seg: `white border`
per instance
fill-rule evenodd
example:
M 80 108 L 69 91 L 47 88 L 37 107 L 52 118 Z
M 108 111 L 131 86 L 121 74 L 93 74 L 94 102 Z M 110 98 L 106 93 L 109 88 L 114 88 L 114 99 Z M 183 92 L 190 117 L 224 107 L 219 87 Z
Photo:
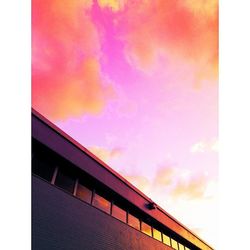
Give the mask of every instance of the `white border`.
M 30 146 L 31 136 L 30 109 L 31 97 L 30 93 L 31 63 L 31 33 L 30 29 L 31 25 L 31 5 L 30 1 L 26 0 L 19 1 L 15 0 L 1 1 L 0 12 L 0 29 L 1 33 L 0 52 L 0 61 L 1 65 L 0 70 L 0 81 L 1 123 L 0 129 L 1 147 L 1 189 L 0 187 L 1 207 L 0 219 L 1 225 L 1 234 L 0 249 L 31 249 L 31 169 L 31 150 Z
M 220 174 L 219 178 L 220 192 L 220 222 L 219 249 L 247 249 L 249 244 L 247 242 L 249 238 L 249 218 L 250 208 L 249 197 L 250 189 L 249 185 L 250 181 L 250 148 L 249 144 L 250 140 L 250 94 L 249 90 L 250 82 L 250 65 L 249 61 L 250 57 L 249 48 L 250 44 L 249 27 L 249 1 L 238 1 L 220 0 L 220 93 L 219 100 L 220 106 L 219 127 L 220 149 Z

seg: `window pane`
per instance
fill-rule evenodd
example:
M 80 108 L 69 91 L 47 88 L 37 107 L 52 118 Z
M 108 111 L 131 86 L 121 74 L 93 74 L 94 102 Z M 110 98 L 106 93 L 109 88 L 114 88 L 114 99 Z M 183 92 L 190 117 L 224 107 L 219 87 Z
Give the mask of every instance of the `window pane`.
M 97 194 L 94 194 L 93 203 L 92 205 L 96 207 L 109 214 L 110 214 L 111 203 L 109 201 Z
M 171 238 L 172 248 L 173 248 L 177 250 L 178 250 L 178 245 L 177 241 L 176 241 L 172 239 Z
M 125 211 L 114 204 L 113 203 L 112 210 L 112 216 L 126 223 L 126 211 Z
M 147 224 L 143 222 L 142 221 L 141 227 L 141 231 L 150 236 L 152 236 L 152 233 L 151 226 L 150 226 Z
M 139 219 L 130 214 L 128 214 L 128 224 L 136 229 L 140 230 L 140 223 Z
M 79 183 L 78 183 L 77 187 L 76 196 L 82 200 L 87 202 L 90 203 L 91 203 L 92 193 L 92 191 Z
M 42 159 L 35 157 L 34 157 L 32 161 L 32 172 L 37 175 L 46 180 L 50 182 L 52 179 L 55 168 L 51 163 L 43 159 Z
M 184 246 L 183 245 L 179 243 L 179 250 L 184 250 Z
M 158 240 L 161 241 L 162 241 L 162 239 L 161 232 L 157 230 L 154 228 L 153 229 L 153 237 Z
M 170 239 L 170 237 L 166 236 L 168 235 L 163 234 L 163 243 L 169 246 L 171 246 Z
M 67 191 L 71 193 L 73 193 L 75 182 L 75 177 L 74 177 L 67 171 L 63 169 L 59 169 L 55 182 L 55 185 L 62 188 Z

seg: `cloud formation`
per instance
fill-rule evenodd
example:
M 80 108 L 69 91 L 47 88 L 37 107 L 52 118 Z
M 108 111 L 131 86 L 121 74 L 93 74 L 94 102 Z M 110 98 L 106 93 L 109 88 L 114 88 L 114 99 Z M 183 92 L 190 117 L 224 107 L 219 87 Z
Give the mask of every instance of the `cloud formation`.
M 103 72 L 101 64 L 103 35 L 92 18 L 95 11 L 93 0 L 74 0 L 70 1 L 64 0 L 34 0 L 32 4 L 32 106 L 51 119 L 64 119 L 70 116 L 79 116 L 86 113 L 95 114 L 100 113 L 108 102 L 114 95 L 114 89 L 107 75 Z M 149 73 L 152 68 L 160 68 L 164 66 L 164 71 L 168 72 L 174 76 L 179 75 L 178 81 L 186 82 L 192 81 L 194 86 L 199 86 L 203 80 L 217 79 L 218 49 L 218 7 L 217 0 L 158 0 L 154 1 L 144 0 L 129 1 L 123 0 L 96 0 L 100 10 L 107 8 L 113 12 L 112 18 L 114 18 L 117 28 L 115 36 L 123 43 L 124 55 L 131 66 Z M 188 81 L 187 80 L 187 72 L 181 68 L 188 68 Z
M 136 187 L 143 192 L 148 193 L 152 187 L 152 185 L 148 178 L 145 177 L 141 175 L 137 175 L 135 174 L 133 175 L 123 175 L 123 177 L 133 184 Z
M 192 199 L 192 200 L 196 199 L 200 199 L 204 198 L 205 193 L 208 182 L 203 176 L 197 176 L 197 177 L 190 179 L 187 181 L 186 182 L 184 181 L 179 180 L 174 188 L 172 189 L 170 194 L 173 198 L 178 199 Z
M 172 167 L 166 167 L 158 170 L 155 177 L 153 181 L 154 185 L 163 187 L 164 186 L 166 187 L 171 185 L 176 177 L 175 169 Z
M 55 0 L 51 1 L 47 0 L 34 0 L 32 6 L 32 102 L 32 106 L 51 119 L 63 119 L 69 116 L 78 116 L 84 113 L 97 113 L 101 111 L 109 98 L 113 96 L 113 89 L 108 79 L 103 74 L 99 60 L 101 53 L 101 47 L 99 35 L 97 30 L 91 19 L 89 10 L 92 5 L 92 1 L 84 0 L 75 0 L 71 1 L 63 0 Z
M 166 58 L 169 64 L 187 64 L 191 67 L 190 71 L 198 81 L 217 78 L 218 50 L 218 5 L 216 0 L 180 0 L 176 1 L 168 0 L 163 0 L 151 1 L 145 0 L 143 1 L 132 1 L 127 3 L 128 7 L 126 9 L 123 17 L 126 21 L 127 26 L 122 35 L 126 45 L 125 52 L 129 62 L 138 68 L 146 71 L 153 67 L 157 62 L 161 62 L 162 58 Z
M 176 200 L 184 199 L 189 200 L 207 199 L 208 197 L 212 196 L 215 191 L 214 186 L 214 182 L 208 179 L 206 175 L 197 175 L 194 173 L 192 173 L 190 169 L 180 168 L 172 166 L 168 166 L 166 167 L 162 167 L 157 170 L 154 177 L 148 178 L 140 174 L 136 174 L 122 173 L 124 177 L 139 189 L 146 193 L 152 193 L 156 192 L 160 193 L 162 198 L 163 194 L 168 196 L 170 198 Z M 88 149 L 102 160 L 107 163 L 108 163 L 113 159 L 121 156 L 123 152 L 123 149 L 116 147 L 109 149 L 101 147 L 94 146 L 92 147 L 88 147 Z
M 89 149 L 89 150 L 103 161 L 107 163 L 114 158 L 118 157 L 122 154 L 123 150 L 122 148 L 116 147 L 115 147 L 111 149 L 110 150 L 102 147 L 95 146 L 87 148 Z
M 187 169 L 184 169 L 171 166 L 167 166 L 169 167 L 164 167 L 157 170 L 155 176 L 151 178 L 146 177 L 141 175 L 131 174 L 124 174 L 123 176 L 139 189 L 146 193 L 151 194 L 155 197 L 160 197 L 160 200 L 169 199 L 177 201 L 185 199 L 186 200 L 198 200 L 207 199 L 211 197 L 216 193 L 216 183 L 214 180 L 210 180 L 206 175 L 196 174 Z

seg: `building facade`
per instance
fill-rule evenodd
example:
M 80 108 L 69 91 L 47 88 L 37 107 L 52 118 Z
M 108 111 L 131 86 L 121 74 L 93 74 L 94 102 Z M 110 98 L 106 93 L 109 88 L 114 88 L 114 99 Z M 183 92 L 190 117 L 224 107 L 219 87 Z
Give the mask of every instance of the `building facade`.
M 165 250 L 171 249 L 182 250 L 198 249 L 207 250 L 213 249 L 144 194 L 107 165 L 36 111 L 32 109 L 32 250 L 74 250 L 78 249 L 89 250 Z

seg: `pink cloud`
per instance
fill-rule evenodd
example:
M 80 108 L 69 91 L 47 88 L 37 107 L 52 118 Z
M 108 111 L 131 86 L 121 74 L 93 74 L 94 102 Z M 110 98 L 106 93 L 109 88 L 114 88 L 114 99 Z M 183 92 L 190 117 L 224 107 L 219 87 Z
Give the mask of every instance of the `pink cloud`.
M 99 60 L 101 53 L 101 46 L 98 32 L 89 15 L 89 9 L 91 6 L 91 1 L 62 1 L 34 0 L 32 6 L 32 106 L 51 119 L 63 119 L 69 116 L 78 116 L 84 113 L 96 113 L 101 112 L 106 103 L 113 95 L 114 91 L 108 79 L 103 74 Z
M 158 62 L 161 61 L 161 57 L 165 57 L 170 63 L 185 64 L 191 65 L 197 82 L 204 80 L 217 79 L 218 49 L 218 10 L 217 1 L 201 1 L 197 0 L 189 1 L 182 1 L 159 0 L 157 1 L 141 1 L 129 2 L 123 17 L 126 21 L 126 27 L 122 33 L 122 37 L 126 43 L 125 52 L 129 62 L 138 68 L 148 71 Z

